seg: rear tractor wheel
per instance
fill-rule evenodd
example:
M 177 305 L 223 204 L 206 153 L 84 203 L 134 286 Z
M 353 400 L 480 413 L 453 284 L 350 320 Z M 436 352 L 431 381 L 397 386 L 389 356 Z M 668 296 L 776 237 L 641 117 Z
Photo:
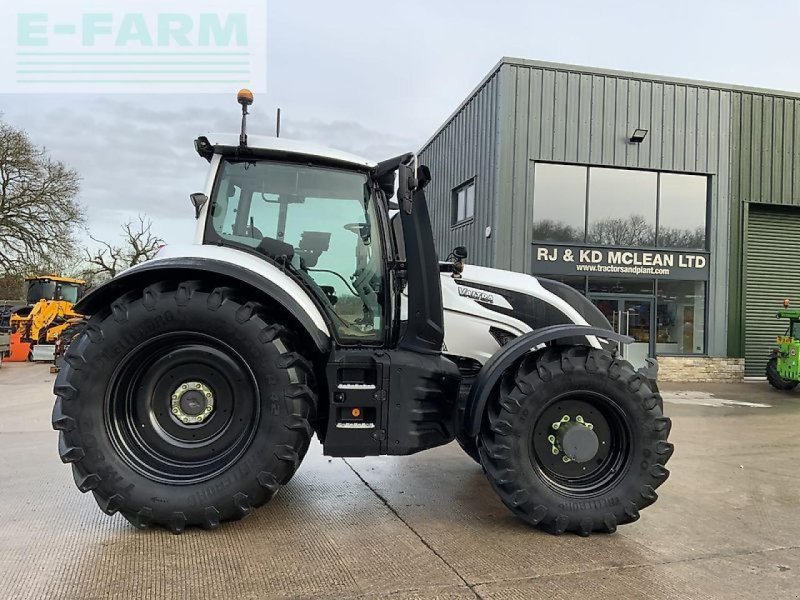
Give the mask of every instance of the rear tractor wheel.
M 768 362 L 766 368 L 766 378 L 770 385 L 774 388 L 781 391 L 792 391 L 800 382 L 791 380 L 783 379 L 780 375 L 777 366 L 777 357 L 773 356 Z
M 660 396 L 650 388 L 648 379 L 626 362 L 605 351 L 583 347 L 554 347 L 525 357 L 517 368 L 505 373 L 497 394 L 490 402 L 481 433 L 480 456 L 491 485 L 510 509 L 524 520 L 556 535 L 569 531 L 584 535 L 597 531 L 614 532 L 618 525 L 638 520 L 640 511 L 657 500 L 656 488 L 670 475 L 665 465 L 673 452 L 673 446 L 667 440 L 672 422 L 662 414 Z
M 91 491 L 104 513 L 119 512 L 138 528 L 158 524 L 178 534 L 190 525 L 214 529 L 223 521 L 240 519 L 268 500 L 291 478 L 309 447 L 316 404 L 310 363 L 293 349 L 293 334 L 282 326 L 270 322 L 259 304 L 241 300 L 232 288 L 212 288 L 199 282 L 162 282 L 116 299 L 106 311 L 91 317 L 84 331 L 70 344 L 54 388 L 57 397 L 53 413 L 53 427 L 59 431 L 59 451 L 62 461 L 71 464 L 76 484 L 82 492 Z

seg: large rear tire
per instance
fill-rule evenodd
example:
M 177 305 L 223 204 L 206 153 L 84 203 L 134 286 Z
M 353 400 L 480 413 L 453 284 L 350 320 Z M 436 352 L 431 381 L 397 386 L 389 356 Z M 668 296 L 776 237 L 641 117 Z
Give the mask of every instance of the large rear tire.
M 774 388 L 781 391 L 792 391 L 800 382 L 783 379 L 780 375 L 777 368 L 777 357 L 773 356 L 768 362 L 766 368 L 766 378 L 770 385 Z
M 270 499 L 293 475 L 309 447 L 316 404 L 310 363 L 293 349 L 293 335 L 284 327 L 271 322 L 258 303 L 243 301 L 232 288 L 212 288 L 199 282 L 161 282 L 117 298 L 106 311 L 92 317 L 85 330 L 70 345 L 55 385 L 54 429 L 59 430 L 59 451 L 62 461 L 71 464 L 76 484 L 81 492 L 91 491 L 101 509 L 108 514 L 119 512 L 135 526 L 160 525 L 178 534 L 190 525 L 214 529 L 223 521 L 240 519 Z
M 605 351 L 583 347 L 555 347 L 527 356 L 516 368 L 505 373 L 495 397 L 491 399 L 481 432 L 481 460 L 491 485 L 510 509 L 524 520 L 556 535 L 569 531 L 584 535 L 595 531 L 614 532 L 618 525 L 638 520 L 639 511 L 657 500 L 655 489 L 667 479 L 669 472 L 664 466 L 674 451 L 667 439 L 672 422 L 662 414 L 660 397 L 650 389 L 648 379 L 635 371 L 631 365 Z

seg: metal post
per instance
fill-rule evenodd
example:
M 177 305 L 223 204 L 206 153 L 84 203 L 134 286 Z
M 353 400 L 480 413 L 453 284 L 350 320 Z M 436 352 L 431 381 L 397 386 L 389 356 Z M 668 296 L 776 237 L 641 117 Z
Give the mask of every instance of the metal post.
M 245 104 L 242 104 L 242 119 L 240 136 L 239 140 L 240 146 L 247 146 L 246 120 L 246 118 L 249 113 Z

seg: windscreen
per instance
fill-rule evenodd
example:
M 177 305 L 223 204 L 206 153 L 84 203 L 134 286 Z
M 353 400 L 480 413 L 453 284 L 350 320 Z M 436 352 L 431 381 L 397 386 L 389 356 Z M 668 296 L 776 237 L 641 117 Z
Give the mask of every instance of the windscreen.
M 225 161 L 212 198 L 210 222 L 217 239 L 226 245 L 243 247 L 280 261 L 302 277 L 333 315 L 339 337 L 363 340 L 381 337 L 383 305 L 383 261 L 378 224 L 367 178 L 363 173 L 336 169 L 266 161 Z
M 76 303 L 80 294 L 80 285 L 69 283 L 60 283 L 57 287 L 57 299 L 72 303 Z
M 56 283 L 55 281 L 44 279 L 46 280 L 33 280 L 28 282 L 27 300 L 28 304 L 34 304 L 42 299 L 47 300 L 54 300 L 56 293 Z

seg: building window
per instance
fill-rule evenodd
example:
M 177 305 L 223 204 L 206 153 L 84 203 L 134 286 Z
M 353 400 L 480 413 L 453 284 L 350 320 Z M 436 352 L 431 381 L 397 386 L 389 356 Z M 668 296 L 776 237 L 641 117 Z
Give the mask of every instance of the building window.
M 654 172 L 604 168 L 589 168 L 588 220 L 587 242 L 607 246 L 652 247 L 655 243 L 657 191 L 658 174 Z
M 534 180 L 534 208 L 533 239 L 540 241 L 569 243 L 573 242 L 582 243 L 585 238 L 585 216 L 587 171 L 585 167 L 544 163 L 537 163 L 535 167 Z
M 474 219 L 475 195 L 475 180 L 470 181 L 453 190 L 452 211 L 452 224 L 457 225 Z
M 656 354 L 705 354 L 705 319 L 706 281 L 674 281 L 660 280 L 657 284 L 657 319 Z
M 533 239 L 540 242 L 563 243 L 586 243 L 612 247 L 650 247 L 705 250 L 707 246 L 708 177 L 703 175 L 689 175 L 640 170 L 581 166 L 536 162 L 534 174 Z
M 706 249 L 707 176 L 661 173 L 660 178 L 659 207 L 658 246 L 666 248 Z

